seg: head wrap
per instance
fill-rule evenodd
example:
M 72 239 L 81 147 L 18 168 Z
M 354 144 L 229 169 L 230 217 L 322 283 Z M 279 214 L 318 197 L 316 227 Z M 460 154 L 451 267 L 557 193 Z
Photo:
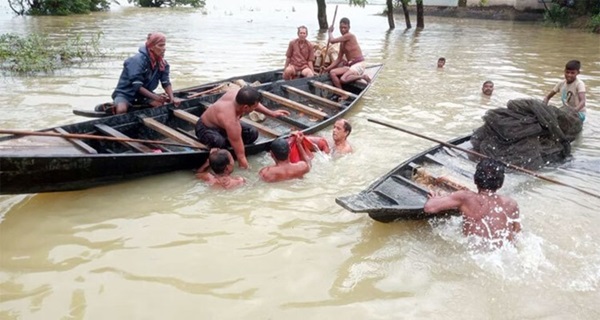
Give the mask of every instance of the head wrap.
M 151 64 L 151 69 L 155 69 L 158 64 L 160 72 L 165 70 L 166 63 L 162 57 L 154 54 L 151 49 L 155 47 L 160 41 L 166 41 L 166 36 L 158 31 L 154 33 L 149 33 L 147 38 L 146 45 L 150 58 Z

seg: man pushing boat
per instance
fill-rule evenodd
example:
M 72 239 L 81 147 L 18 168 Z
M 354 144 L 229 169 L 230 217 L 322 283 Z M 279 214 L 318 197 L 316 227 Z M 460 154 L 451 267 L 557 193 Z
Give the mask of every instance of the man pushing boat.
M 254 111 L 257 111 L 271 117 L 287 116 L 291 113 L 285 110 L 278 110 L 272 111 L 260 103 L 262 96 L 258 90 L 249 86 L 238 89 L 234 89 L 227 92 L 206 110 L 202 115 L 196 124 L 195 131 L 199 141 L 210 148 L 219 148 L 223 149 L 232 146 L 240 168 L 248 168 L 248 163 L 245 153 L 244 145 L 254 143 L 258 137 L 258 130 L 252 126 L 240 122 L 240 117 Z
M 451 209 L 456 209 L 460 211 L 464 219 L 463 224 L 463 232 L 465 236 L 477 236 L 488 241 L 492 247 L 502 247 L 505 241 L 513 242 L 516 235 L 521 229 L 518 204 L 510 197 L 497 194 L 496 191 L 501 188 L 504 180 L 504 166 L 496 160 L 490 159 L 484 159 L 477 165 L 474 177 L 474 181 L 478 189 L 477 193 L 467 190 L 460 190 L 446 196 L 439 196 L 431 194 L 429 200 L 425 203 L 424 212 L 433 214 L 438 213 Z

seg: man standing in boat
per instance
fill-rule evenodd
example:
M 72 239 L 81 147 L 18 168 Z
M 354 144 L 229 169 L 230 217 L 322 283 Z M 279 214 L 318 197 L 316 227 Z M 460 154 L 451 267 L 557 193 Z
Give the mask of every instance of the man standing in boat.
M 233 149 L 239 165 L 242 168 L 248 168 L 248 163 L 245 153 L 245 144 L 251 144 L 255 142 L 258 137 L 258 133 L 257 129 L 250 125 L 240 122 L 241 117 L 254 111 L 257 111 L 271 117 L 288 116 L 289 112 L 285 110 L 278 110 L 272 111 L 260 103 L 262 96 L 258 90 L 250 86 L 246 86 L 239 89 L 234 89 L 227 92 L 206 110 L 202 115 L 196 124 L 195 131 L 200 142 L 211 148 L 219 148 L 224 149 L 231 146 Z
M 333 37 L 334 26 L 331 26 L 328 31 L 329 42 L 333 44 L 340 43 L 339 53 L 337 59 L 330 64 L 323 72 L 329 72 L 332 82 L 336 87 L 341 88 L 342 84 L 351 82 L 362 79 L 369 83 L 371 80 L 369 76 L 365 74 L 365 64 L 362 52 L 355 35 L 349 32 L 350 28 L 350 22 L 348 18 L 342 18 L 339 25 L 341 36 L 336 38 Z
M 290 41 L 286 54 L 286 60 L 284 68 L 283 77 L 284 80 L 290 80 L 296 78 L 299 74 L 303 77 L 311 77 L 315 75 L 313 63 L 315 59 L 313 44 L 306 39 L 308 34 L 307 27 L 301 25 L 297 30 L 298 38 Z
M 501 188 L 504 180 L 504 166 L 496 160 L 490 159 L 485 159 L 478 163 L 474 177 L 474 181 L 478 189 L 477 193 L 467 190 L 456 191 L 446 196 L 438 196 L 431 193 L 429 200 L 425 203 L 424 212 L 433 214 L 452 209 L 456 209 L 460 211 L 464 219 L 463 224 L 463 235 L 468 236 L 477 236 L 488 241 L 494 247 L 501 247 L 505 241 L 514 242 L 515 237 L 521 229 L 518 204 L 510 197 L 497 194 L 496 191 Z
M 289 160 L 290 148 L 287 140 L 283 138 L 276 138 L 271 144 L 270 149 L 270 153 L 276 164 L 269 166 L 263 168 L 259 171 L 259 175 L 262 180 L 266 182 L 276 182 L 299 178 L 303 178 L 303 176 L 311 170 L 311 160 L 304 148 L 303 142 L 304 138 L 303 134 L 299 132 L 296 132 L 291 135 L 295 138 L 296 147 L 300 155 L 300 161 L 293 163 Z
M 170 70 L 170 66 L 164 58 L 166 43 L 166 35 L 157 32 L 148 34 L 147 40 L 144 46 L 141 46 L 137 54 L 126 59 L 117 86 L 112 95 L 115 114 L 126 113 L 129 107 L 134 104 L 148 104 L 153 107 L 161 106 L 172 101 L 176 106 L 180 103 L 179 99 L 174 98 L 173 92 L 169 77 Z M 155 94 L 153 91 L 157 88 L 159 81 L 167 96 Z

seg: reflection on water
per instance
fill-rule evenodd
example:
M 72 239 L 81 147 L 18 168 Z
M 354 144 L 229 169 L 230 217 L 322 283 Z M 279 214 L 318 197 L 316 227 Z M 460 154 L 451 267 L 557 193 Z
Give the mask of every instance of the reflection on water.
M 79 192 L 0 197 L 0 318 L 154 319 L 173 318 L 266 319 L 342 318 L 375 319 L 406 318 L 483 319 L 596 318 L 600 272 L 598 199 L 581 194 L 575 190 L 512 173 L 507 178 L 505 190 L 514 195 L 521 206 L 524 232 L 518 249 L 483 254 L 470 251 L 464 243 L 457 219 L 434 225 L 423 221 L 381 224 L 336 206 L 333 198 L 361 190 L 400 161 L 432 145 L 428 142 L 366 121 L 370 118 L 384 119 L 443 141 L 469 132 L 481 124 L 484 112 L 517 97 L 543 97 L 560 78 L 566 61 L 575 58 L 582 60 L 581 79 L 587 84 L 588 116 L 581 138 L 574 143 L 573 159 L 563 166 L 542 171 L 545 176 L 593 191 L 600 183 L 599 155 L 600 37 L 575 30 L 548 29 L 524 23 L 426 17 L 426 30 L 388 30 L 381 6 L 351 7 L 340 3 L 337 18 L 347 16 L 369 62 L 386 64 L 384 69 L 358 108 L 348 117 L 355 127 L 350 138 L 356 153 L 336 160 L 316 158 L 312 171 L 304 180 L 266 185 L 258 181 L 257 170 L 273 161 L 265 153 L 252 158 L 250 171 L 237 171 L 248 180 L 248 187 L 229 192 L 212 190 L 195 180 L 191 172 L 177 172 Z M 221 78 L 283 67 L 286 45 L 295 35 L 297 25 L 308 25 L 311 40 L 324 40 L 317 30 L 315 1 L 280 1 L 268 3 L 256 0 L 209 2 L 205 10 L 116 7 L 112 12 L 70 17 L 15 17 L 0 9 L 0 29 L 18 33 L 43 32 L 59 39 L 73 33 L 88 35 L 103 31 L 103 44 L 110 53 L 104 60 L 39 76 L 1 78 L 0 128 L 36 129 L 83 120 L 70 111 L 106 101 L 117 82 L 124 57 L 134 53 L 149 31 L 163 31 L 167 36 L 167 58 L 173 70 L 172 79 L 175 89 Z M 496 83 L 492 98 L 481 97 L 480 86 L 487 79 Z M 447 58 L 445 70 L 435 68 L 439 56 Z M 397 16 L 396 26 L 403 26 L 402 16 Z M 330 20 L 335 6 L 327 6 Z

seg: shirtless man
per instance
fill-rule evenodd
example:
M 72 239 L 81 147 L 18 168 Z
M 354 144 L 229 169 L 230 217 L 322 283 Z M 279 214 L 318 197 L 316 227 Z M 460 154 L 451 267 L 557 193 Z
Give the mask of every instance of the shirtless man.
M 341 36 L 337 38 L 332 37 L 334 28 L 332 25 L 328 31 L 329 42 L 333 44 L 340 43 L 339 53 L 337 59 L 330 64 L 323 72 L 329 72 L 332 82 L 336 87 L 341 88 L 342 84 L 352 82 L 361 79 L 370 82 L 371 80 L 369 76 L 364 74 L 365 68 L 364 58 L 362 52 L 355 35 L 349 32 L 350 28 L 350 22 L 348 18 L 342 18 L 339 25 Z
M 286 54 L 286 59 L 284 68 L 283 79 L 288 80 L 294 79 L 299 74 L 303 77 L 311 77 L 315 75 L 314 70 L 313 62 L 315 59 L 313 44 L 306 40 L 308 34 L 307 27 L 301 25 L 297 30 L 298 38 L 290 41 Z
M 277 110 L 273 111 L 267 108 L 260 103 L 262 96 L 255 88 L 248 86 L 228 91 L 204 112 L 196 125 L 195 131 L 199 141 L 211 148 L 219 148 L 224 149 L 231 146 L 235 153 L 240 168 L 248 168 L 248 163 L 245 153 L 245 144 L 252 144 L 258 137 L 258 130 L 251 126 L 240 122 L 240 118 L 244 115 L 256 110 L 268 116 L 275 117 L 286 116 L 290 113 L 285 110 Z
M 291 163 L 288 158 L 290 150 L 288 142 L 283 138 L 276 138 L 271 144 L 270 149 L 271 149 L 270 153 L 275 162 L 274 165 L 265 167 L 260 170 L 259 173 L 260 178 L 266 182 L 275 182 L 293 179 L 297 178 L 301 178 L 310 171 L 311 165 L 311 161 L 307 154 L 302 142 L 304 136 L 300 133 L 294 133 L 296 137 L 296 143 L 302 160 L 295 163 Z
M 496 247 L 501 247 L 505 241 L 514 242 L 515 236 L 521 229 L 518 204 L 511 198 L 497 194 L 496 191 L 501 188 L 504 180 L 504 168 L 502 164 L 492 159 L 484 159 L 477 166 L 474 177 L 474 181 L 478 189 L 477 193 L 470 191 L 458 191 L 446 196 L 438 196 L 431 194 L 429 199 L 425 204 L 424 209 L 425 213 L 438 213 L 451 209 L 458 209 L 463 217 L 463 235 L 468 236 L 472 235 L 489 240 L 490 244 Z
M 210 152 L 209 158 L 197 172 L 196 177 L 201 180 L 205 181 L 208 185 L 225 189 L 232 189 L 240 186 L 244 184 L 246 180 L 242 177 L 236 176 L 231 176 L 234 166 L 234 160 L 230 152 L 223 149 L 213 148 Z M 215 174 L 211 174 L 208 169 L 210 167 Z
M 352 153 L 353 149 L 347 139 L 352 130 L 352 126 L 347 120 L 343 119 L 338 119 L 334 124 L 332 133 L 333 143 L 333 147 L 330 147 L 328 142 L 326 138 L 315 136 L 305 137 L 310 140 L 312 148 L 309 149 L 309 151 L 317 151 L 316 148 L 328 154 L 331 152 L 332 154 L 337 156 Z

